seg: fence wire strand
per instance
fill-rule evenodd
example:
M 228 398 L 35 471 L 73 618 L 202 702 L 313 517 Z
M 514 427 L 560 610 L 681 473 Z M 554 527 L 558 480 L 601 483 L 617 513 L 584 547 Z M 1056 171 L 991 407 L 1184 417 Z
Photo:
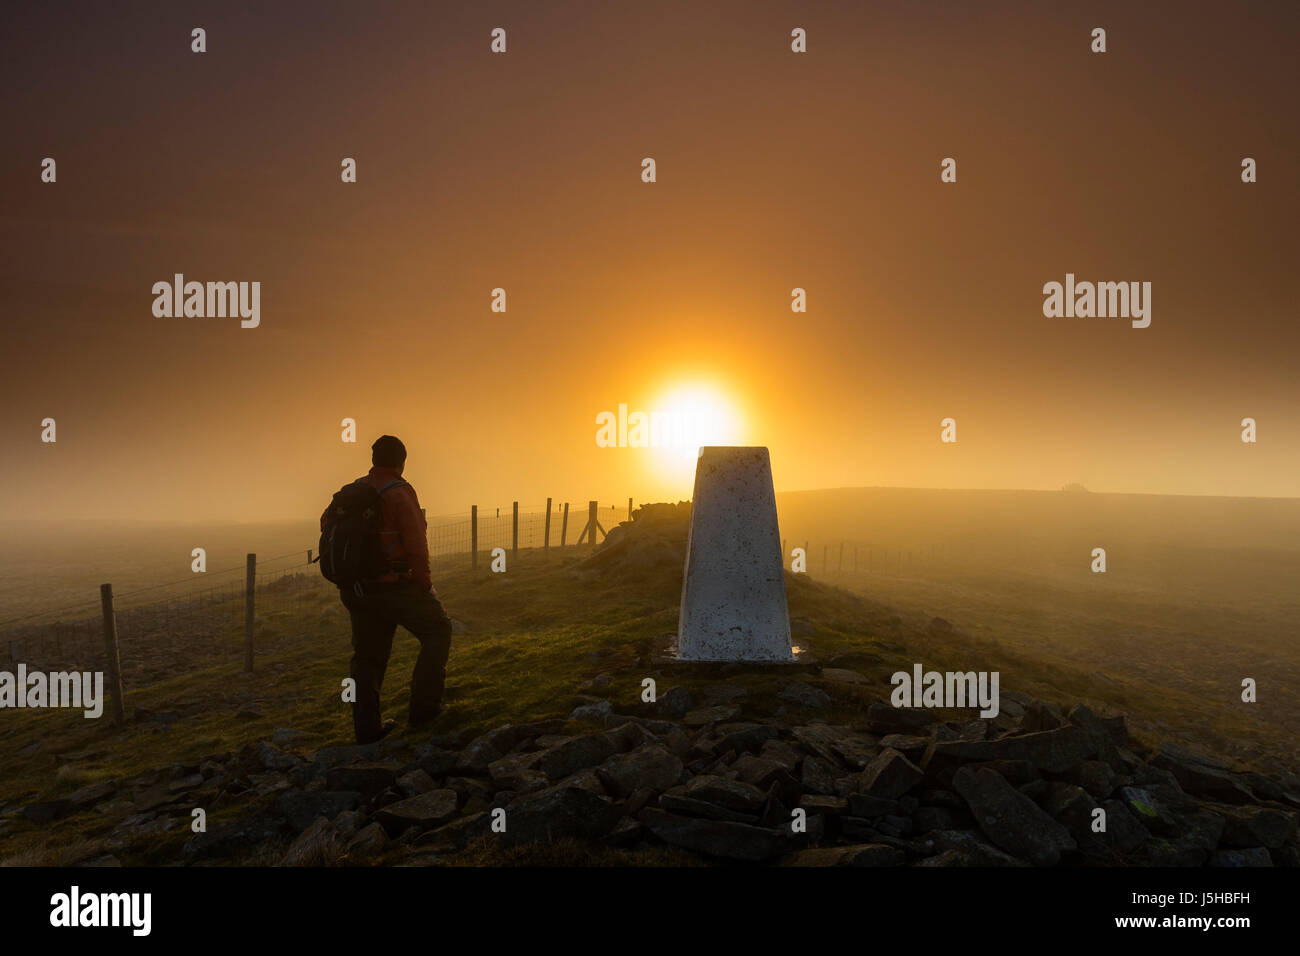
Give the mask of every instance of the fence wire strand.
M 189 578 L 147 585 L 113 593 L 114 619 L 123 684 L 128 690 L 243 657 L 247 602 L 245 565 L 195 574 Z M 322 577 L 313 541 L 308 547 L 274 556 L 254 558 L 253 606 L 254 645 L 259 653 L 273 652 L 279 644 L 338 627 L 347 619 L 338 602 L 336 587 Z M 104 669 L 105 661 L 104 631 L 100 600 L 89 601 L 14 618 L 0 624 L 0 658 L 48 672 Z M 529 550 L 575 546 L 588 521 L 588 504 L 570 504 L 566 529 L 562 504 L 552 504 L 549 538 L 546 533 L 546 505 L 521 508 L 518 517 L 518 548 Z M 472 512 L 440 516 L 426 527 L 430 561 L 445 561 L 462 555 L 467 561 L 474 545 Z M 497 547 L 510 550 L 515 542 L 513 508 L 478 509 L 478 550 L 484 557 Z M 598 509 L 598 521 L 606 534 L 627 516 L 626 510 L 615 506 Z

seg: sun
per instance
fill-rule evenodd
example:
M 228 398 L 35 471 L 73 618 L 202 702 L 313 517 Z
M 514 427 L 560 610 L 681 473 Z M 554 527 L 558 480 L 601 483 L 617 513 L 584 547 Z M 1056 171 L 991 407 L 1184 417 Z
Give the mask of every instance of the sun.
M 743 443 L 743 422 L 735 404 L 723 389 L 715 385 L 704 383 L 678 383 L 666 388 L 650 406 L 651 417 L 660 425 L 651 446 L 646 449 L 652 459 L 654 469 L 659 479 L 675 487 L 681 485 L 687 498 L 693 485 L 695 465 L 700 447 L 714 445 L 734 445 Z

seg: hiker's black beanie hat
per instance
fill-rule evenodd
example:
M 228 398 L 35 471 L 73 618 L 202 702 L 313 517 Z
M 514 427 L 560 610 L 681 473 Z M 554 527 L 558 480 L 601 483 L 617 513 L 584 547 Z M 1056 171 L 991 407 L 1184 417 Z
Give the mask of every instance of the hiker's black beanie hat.
M 372 444 L 372 464 L 376 466 L 394 468 L 402 466 L 406 460 L 407 454 L 404 444 L 395 436 L 383 435 Z

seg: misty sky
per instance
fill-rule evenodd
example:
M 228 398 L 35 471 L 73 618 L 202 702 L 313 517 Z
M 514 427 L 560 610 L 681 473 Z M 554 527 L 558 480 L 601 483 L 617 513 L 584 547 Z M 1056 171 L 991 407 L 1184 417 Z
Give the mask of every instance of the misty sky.
M 778 490 L 862 485 L 1047 489 L 1078 481 L 1097 491 L 1263 496 L 1300 496 L 1300 403 L 1296 381 L 1300 6 L 1262 3 L 743 3 L 6 4 L 0 12 L 3 375 L 0 379 L 0 518 L 272 519 L 318 515 L 333 490 L 369 467 L 369 441 L 384 431 L 402 436 L 411 453 L 407 473 L 431 514 L 518 501 L 689 498 L 690 466 L 651 449 L 597 448 L 595 416 L 622 403 L 647 411 L 679 384 L 711 389 L 735 411 L 734 442 L 769 445 Z M 237 319 L 154 317 L 152 285 L 179 272 L 196 281 L 260 281 L 261 326 L 242 330 Z M 1042 286 L 1070 272 L 1082 280 L 1152 282 L 1152 320 L 1044 318 Z M 339 442 L 341 418 L 357 419 L 360 443 Z M 508 53 L 489 53 L 491 28 L 507 29 Z M 1090 30 L 1107 29 L 1109 53 L 1090 53 Z M 808 54 L 790 53 L 792 28 L 808 30 Z M 357 159 L 358 183 L 339 182 L 342 157 Z M 957 420 L 958 443 L 939 443 L 942 418 Z M 1258 444 L 1239 441 L 1245 416 L 1258 420 Z M 1258 160 L 1258 183 L 1240 182 L 1244 156 Z M 792 288 L 807 289 L 808 313 L 790 312 Z M 940 183 L 942 158 L 957 159 L 958 182 Z M 207 29 L 207 53 L 189 51 L 193 27 Z M 57 419 L 57 444 L 39 441 L 44 417 Z M 44 157 L 57 159 L 57 183 L 39 181 Z M 489 311 L 493 288 L 507 290 L 508 312 Z M 657 183 L 640 182 L 645 156 L 657 160 Z

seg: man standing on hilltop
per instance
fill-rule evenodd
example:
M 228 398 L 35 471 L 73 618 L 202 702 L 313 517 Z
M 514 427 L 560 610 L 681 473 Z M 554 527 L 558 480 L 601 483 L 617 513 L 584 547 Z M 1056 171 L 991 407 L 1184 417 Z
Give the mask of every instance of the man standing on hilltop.
M 452 626 L 432 586 L 425 523 L 414 488 L 401 478 L 407 454 L 404 444 L 395 436 L 383 435 L 372 446 L 372 467 L 368 474 L 339 491 L 321 518 L 322 573 L 339 586 L 341 599 L 351 618 L 353 656 L 349 673 L 355 682 L 354 727 L 358 744 L 374 742 L 393 730 L 395 721 L 381 722 L 380 691 L 398 624 L 419 639 L 421 647 L 411 678 L 409 720 L 412 727 L 426 726 L 440 714 Z

